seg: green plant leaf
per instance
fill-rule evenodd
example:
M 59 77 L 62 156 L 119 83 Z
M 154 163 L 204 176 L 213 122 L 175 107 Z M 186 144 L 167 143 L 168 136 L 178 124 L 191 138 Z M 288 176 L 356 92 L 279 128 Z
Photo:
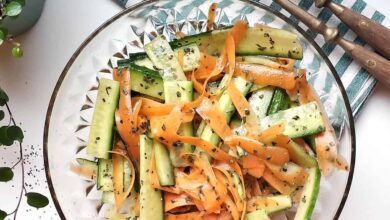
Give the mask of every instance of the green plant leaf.
M 4 111 L 2 110 L 0 110 L 0 121 L 4 119 L 5 115 Z
M 23 55 L 23 50 L 18 46 L 19 47 L 14 47 L 12 50 L 12 55 L 15 57 L 22 57 Z
M 4 126 L 0 127 L 0 145 L 11 146 L 14 142 L 14 140 L 8 138 L 7 129 L 8 131 L 8 126 Z
M 7 213 L 5 211 L 1 210 L 0 211 L 0 220 L 4 220 L 7 215 Z
M 9 100 L 9 99 L 6 93 L 0 88 L 0 106 L 4 106 Z
M 49 201 L 47 197 L 41 194 L 33 192 L 28 192 L 30 193 L 25 194 L 27 198 L 27 204 L 31 206 L 40 209 L 38 208 L 42 208 L 48 205 Z
M 10 2 L 10 3 L 6 5 L 5 9 L 5 13 L 6 15 L 11 17 L 16 16 L 20 14 L 22 10 L 22 6 L 19 2 L 15 1 L 14 1 Z
M 0 167 L 0 182 L 7 182 L 13 179 L 14 174 L 11 168 L 7 167 Z
M 21 7 L 25 6 L 25 0 L 12 0 L 16 2 L 17 2 L 23 6 Z
M 7 129 L 7 137 L 12 140 L 15 140 L 21 142 L 23 141 L 24 136 L 23 132 L 21 128 L 17 126 L 9 126 Z

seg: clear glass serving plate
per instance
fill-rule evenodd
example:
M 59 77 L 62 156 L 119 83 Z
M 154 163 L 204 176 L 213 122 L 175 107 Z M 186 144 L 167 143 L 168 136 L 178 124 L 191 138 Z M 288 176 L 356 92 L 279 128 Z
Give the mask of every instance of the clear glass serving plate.
M 72 173 L 69 168 L 77 157 L 89 158 L 85 152 L 95 99 L 97 93 L 98 79 L 102 77 L 109 77 L 118 59 L 128 57 L 128 54 L 142 51 L 142 45 L 148 42 L 159 34 L 163 34 L 169 39 L 174 39 L 176 31 L 181 31 L 188 35 L 206 31 L 207 12 L 211 2 L 219 2 L 218 7 L 215 28 L 231 25 L 237 20 L 241 19 L 247 21 L 251 27 L 257 23 L 266 24 L 273 27 L 289 30 L 297 34 L 301 43 L 304 47 L 304 59 L 297 64 L 301 68 L 306 68 L 309 74 L 309 80 L 319 96 L 340 140 L 339 151 L 350 164 L 350 172 L 340 171 L 333 172 L 331 176 L 321 179 L 320 193 L 312 219 L 337 219 L 341 212 L 347 198 L 353 175 L 355 154 L 355 137 L 353 119 L 345 91 L 330 61 L 311 38 L 288 18 L 265 5 L 248 1 L 235 1 L 231 0 L 215 1 L 187 0 L 181 1 L 165 0 L 163 1 L 147 1 L 125 10 L 109 20 L 88 37 L 70 59 L 59 79 L 52 96 L 48 109 L 45 127 L 44 146 L 45 165 L 48 183 L 55 205 L 61 218 L 65 219 L 96 219 L 103 218 L 106 209 L 101 203 L 101 197 L 93 182 L 87 181 Z

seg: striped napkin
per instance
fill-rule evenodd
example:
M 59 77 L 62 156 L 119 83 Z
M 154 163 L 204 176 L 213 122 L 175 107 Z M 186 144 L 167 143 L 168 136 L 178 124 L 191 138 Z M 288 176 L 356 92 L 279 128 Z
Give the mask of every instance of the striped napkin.
M 251 0 L 253 1 L 262 3 L 268 5 L 274 9 L 279 11 L 289 17 L 306 31 L 318 44 L 329 57 L 341 79 L 346 90 L 354 116 L 356 117 L 371 93 L 377 81 L 365 70 L 363 69 L 344 52 L 342 48 L 332 43 L 325 43 L 323 37 L 312 31 L 271 0 Z M 358 44 L 367 46 L 364 41 L 353 32 L 333 14 L 327 9 L 319 9 L 315 7 L 314 0 L 294 0 L 292 1 L 302 8 L 323 21 L 328 25 L 332 27 L 338 27 L 340 36 L 341 36 Z M 390 19 L 387 18 L 382 14 L 366 4 L 363 0 L 332 0 L 335 2 L 340 3 L 347 7 L 352 9 L 390 28 Z M 117 0 L 123 7 L 129 7 L 142 1 L 138 0 Z

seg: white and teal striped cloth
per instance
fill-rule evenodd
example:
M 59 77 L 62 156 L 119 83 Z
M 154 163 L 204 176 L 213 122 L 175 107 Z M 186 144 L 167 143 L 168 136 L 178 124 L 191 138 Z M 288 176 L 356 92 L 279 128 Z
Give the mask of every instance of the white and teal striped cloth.
M 338 46 L 332 43 L 325 43 L 323 37 L 310 30 L 304 25 L 304 24 L 300 23 L 299 24 L 318 44 L 323 50 L 333 64 L 343 83 L 350 101 L 355 118 L 371 93 L 377 81 L 372 77 L 354 61 Z M 365 45 L 364 41 L 358 37 L 351 30 L 326 8 L 321 10 L 315 7 L 314 0 L 292 0 L 302 8 L 323 21 L 328 25 L 333 27 L 337 27 L 341 36 L 358 44 Z M 378 22 L 383 24 L 387 27 L 390 27 L 390 19 L 388 19 L 382 14 L 366 4 L 363 0 L 332 0 L 354 10 Z M 268 5 L 277 10 L 290 17 L 293 21 L 298 23 L 298 21 L 278 5 L 271 0 L 252 0 Z M 123 7 L 129 7 L 141 1 L 139 0 L 117 0 Z

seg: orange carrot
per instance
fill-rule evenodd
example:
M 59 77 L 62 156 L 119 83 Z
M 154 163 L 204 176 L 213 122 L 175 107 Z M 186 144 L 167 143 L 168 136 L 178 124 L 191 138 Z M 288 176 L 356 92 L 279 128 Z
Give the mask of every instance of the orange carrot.
M 255 168 L 251 168 L 247 169 L 247 173 L 252 176 L 257 178 L 261 178 L 263 176 L 265 169 L 265 165 L 264 165 L 261 167 Z
M 202 212 L 189 212 L 191 213 L 179 214 L 178 215 L 167 213 L 165 215 L 165 219 L 168 220 L 200 220 L 204 219 L 201 217 L 205 214 Z
M 74 173 L 86 178 L 92 180 L 96 179 L 96 175 L 97 175 L 96 171 L 88 167 L 77 165 L 72 164 L 70 167 L 71 171 L 74 172 Z
M 227 90 L 231 98 L 233 103 L 241 117 L 245 123 L 245 126 L 248 132 L 252 134 L 259 134 L 261 129 L 256 114 L 251 107 L 246 99 L 240 92 L 233 83 L 229 83 Z
M 183 68 L 184 64 L 184 53 L 183 49 L 179 49 L 178 52 L 178 60 L 181 67 Z
M 263 143 L 267 144 L 271 144 L 274 139 L 278 136 L 282 134 L 283 134 L 284 129 L 284 125 L 282 124 L 278 124 L 280 125 L 275 125 L 261 132 L 259 135 L 251 137 Z
M 242 164 L 244 169 L 259 168 L 263 166 L 264 164 L 264 163 L 259 157 L 252 155 L 254 154 L 249 154 L 243 157 L 242 158 Z
M 289 162 L 287 166 L 280 166 L 265 162 L 266 165 L 269 170 L 273 175 L 279 179 L 288 183 L 291 185 L 303 186 L 306 182 L 308 175 L 304 168 L 301 167 L 295 164 Z
M 149 117 L 155 116 L 159 116 L 168 115 L 172 110 L 175 106 L 175 104 L 168 104 L 170 103 L 163 104 L 159 102 L 147 98 L 139 97 L 133 97 L 132 100 L 132 104 L 135 105 L 138 101 L 142 100 L 142 104 L 140 109 L 139 114 L 142 115 Z
M 253 154 L 260 157 L 260 158 L 276 164 L 283 164 L 289 161 L 289 155 L 287 150 L 279 147 L 270 147 L 266 146 L 260 142 L 257 141 L 246 137 L 237 136 L 233 136 L 228 138 L 223 142 L 226 144 L 230 146 L 231 147 L 239 146 L 249 153 Z
M 232 135 L 232 132 L 226 120 L 225 116 L 223 112 L 219 110 L 219 106 L 217 101 L 213 99 L 204 98 L 202 103 L 196 110 L 198 114 L 202 117 L 213 130 L 216 134 L 223 139 Z
M 214 57 L 207 54 L 202 53 L 200 59 L 199 63 L 199 67 L 195 69 L 194 73 L 194 77 L 198 80 L 203 80 L 207 79 L 210 73 L 215 67 L 217 63 L 217 58 Z M 210 79 L 210 81 L 213 81 L 218 79 L 221 77 L 218 77 Z
M 175 194 L 167 192 L 165 194 L 164 192 L 165 211 L 168 212 L 176 208 L 186 206 L 190 206 L 194 205 L 194 203 L 191 198 L 191 197 L 184 193 L 179 194 Z
M 276 61 L 281 64 L 280 65 L 278 68 L 286 71 L 293 71 L 294 67 L 295 61 L 294 59 L 287 58 L 283 58 L 279 57 L 275 59 L 277 60 Z
M 132 162 L 128 156 L 127 157 L 125 147 L 122 142 L 123 141 L 118 141 L 115 146 L 113 151 L 111 151 L 112 155 L 113 169 L 113 182 L 114 188 L 115 204 L 116 210 L 119 210 L 124 201 L 130 194 L 135 182 L 135 169 Z M 124 187 L 123 182 L 123 171 L 120 166 L 123 166 L 124 159 L 123 161 L 124 158 L 127 162 L 129 166 L 130 170 L 131 178 L 129 186 L 126 190 Z
M 264 180 L 271 186 L 281 193 L 285 195 L 289 195 L 292 191 L 292 188 L 287 183 L 280 180 L 275 176 L 274 176 L 270 170 L 266 169 L 263 175 Z
M 226 200 L 225 201 L 225 202 L 227 209 L 231 215 L 231 217 L 235 220 L 239 220 L 240 218 L 240 212 L 238 210 L 236 205 L 233 201 L 230 196 L 227 196 Z
M 295 88 L 296 82 L 296 76 L 293 72 L 289 72 L 268 67 L 260 65 L 252 64 L 240 63 L 236 64 L 235 74 L 243 77 L 250 81 L 252 81 L 256 84 L 263 85 L 270 85 L 282 88 L 287 90 Z
M 238 191 L 237 187 L 236 187 L 232 178 L 231 173 L 233 171 L 237 173 L 230 165 L 231 164 L 223 163 L 220 162 L 216 164 L 213 167 L 222 173 L 225 177 L 223 182 L 224 184 L 222 185 L 227 186 L 227 187 L 232 195 L 238 210 L 241 211 L 242 211 L 244 206 L 244 202 L 241 198 Z
M 212 3 L 209 8 L 208 13 L 207 27 L 207 31 L 209 31 L 213 29 L 214 20 L 215 20 L 216 11 L 218 4 L 216 3 Z

